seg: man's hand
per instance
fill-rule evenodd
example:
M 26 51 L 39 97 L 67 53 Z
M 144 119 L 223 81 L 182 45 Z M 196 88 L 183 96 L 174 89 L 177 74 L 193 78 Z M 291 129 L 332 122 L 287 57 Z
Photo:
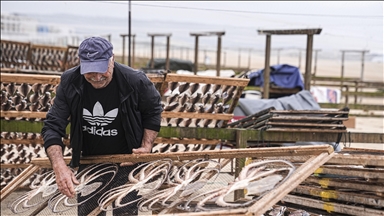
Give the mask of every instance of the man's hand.
M 151 148 L 141 147 L 140 148 L 134 149 L 132 149 L 132 154 L 140 154 L 151 153 Z M 133 162 L 124 162 L 119 165 L 121 166 L 130 166 L 136 164 Z
M 132 149 L 132 154 L 140 154 L 151 153 L 152 147 L 153 147 L 153 143 L 158 133 L 158 132 L 147 129 L 144 129 L 144 135 L 142 141 L 141 147 L 136 149 Z M 123 162 L 125 163 L 121 163 L 120 166 L 130 166 L 136 163 L 132 162 Z
M 56 181 L 58 188 L 59 191 L 63 194 L 70 198 L 74 198 L 76 194 L 75 189 L 73 188 L 75 188 L 74 184 L 79 184 L 79 183 L 74 174 L 66 165 L 64 166 L 54 168 L 55 175 L 56 177 Z
M 59 145 L 53 145 L 49 147 L 48 148 L 46 152 L 51 162 L 52 167 L 54 171 L 57 185 L 60 192 L 68 197 L 72 198 L 76 195 L 75 194 L 74 184 L 79 184 L 73 172 L 69 169 L 65 163 L 62 153 L 62 147 Z

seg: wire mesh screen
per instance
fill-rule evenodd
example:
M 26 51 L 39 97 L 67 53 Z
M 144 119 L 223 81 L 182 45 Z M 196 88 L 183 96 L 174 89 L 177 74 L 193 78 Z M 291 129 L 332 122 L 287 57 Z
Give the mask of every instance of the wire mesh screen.
M 198 212 L 203 213 L 209 211 L 242 208 L 250 206 L 267 193 L 287 179 L 296 168 L 293 164 L 285 160 L 266 160 L 249 163 L 236 175 L 234 169 L 241 160 L 236 159 L 208 159 L 200 158 L 192 160 L 178 161 L 180 160 L 165 159 L 136 164 L 132 166 L 122 167 L 117 164 L 109 163 L 86 165 L 81 165 L 77 171 L 73 170 L 80 184 L 75 185 L 76 195 L 72 198 L 67 197 L 59 192 L 55 180 L 55 174 L 51 171 L 45 172 L 33 181 L 30 185 L 30 190 L 20 193 L 16 191 L 1 204 L 7 203 L 7 209 L 4 213 L 8 215 L 98 215 L 126 214 L 130 215 L 143 214 L 161 214 L 191 212 Z M 237 193 L 244 194 L 243 198 L 239 199 Z

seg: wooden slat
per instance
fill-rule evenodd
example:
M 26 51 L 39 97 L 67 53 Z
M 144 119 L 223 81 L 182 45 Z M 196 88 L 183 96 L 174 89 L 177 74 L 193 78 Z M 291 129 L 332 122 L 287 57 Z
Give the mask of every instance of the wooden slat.
M 363 215 L 382 216 L 384 215 L 384 211 L 365 207 L 365 206 L 361 207 L 350 205 L 334 203 L 335 202 L 326 202 L 324 201 L 311 199 L 293 195 L 287 195 L 281 200 L 284 202 L 292 203 L 304 206 L 309 206 L 313 208 L 321 209 L 332 213 L 340 213 L 350 215 Z
M 325 200 L 332 199 L 332 203 L 334 200 L 338 201 L 342 201 L 352 203 L 357 203 L 367 205 L 373 205 L 379 208 L 383 208 L 384 206 L 384 198 L 382 197 L 377 196 L 373 195 L 368 195 L 357 193 L 349 192 L 345 192 L 337 190 L 327 190 L 310 186 L 306 186 L 300 185 L 291 191 L 295 193 L 309 195 L 319 197 L 325 199 Z M 373 202 L 371 201 L 376 200 Z
M 347 132 L 347 130 L 329 129 L 318 129 L 300 128 L 270 128 L 266 130 L 268 131 L 272 131 L 277 132 L 281 131 L 282 132 L 306 132 L 323 133 L 342 133 Z
M 90 164 L 108 162 L 116 163 L 129 162 L 146 162 L 160 159 L 169 158 L 173 160 L 190 160 L 200 158 L 204 158 L 208 159 L 215 158 L 242 158 L 255 156 L 276 155 L 274 156 L 305 155 L 317 155 L 325 152 L 329 153 L 333 152 L 333 148 L 328 145 L 319 145 L 315 146 L 305 146 L 283 147 L 254 148 L 252 149 L 229 149 L 192 152 L 183 152 L 161 153 L 137 154 L 124 154 L 114 155 L 94 156 L 90 156 L 81 158 L 81 164 Z M 48 168 L 51 166 L 48 158 L 35 158 L 30 162 L 33 164 L 44 168 Z M 71 157 L 64 157 L 66 163 L 69 163 Z
M 322 153 L 318 155 L 314 156 L 308 160 L 303 164 L 284 182 L 276 188 L 269 192 L 259 200 L 255 204 L 248 208 L 248 211 L 246 215 L 261 215 L 267 211 L 271 207 L 279 201 L 308 177 L 315 171 L 317 167 L 321 166 L 323 164 L 332 157 L 334 153 Z
M 183 112 L 177 112 L 167 111 L 163 111 L 161 115 L 161 117 L 166 118 L 191 118 L 206 119 L 225 120 L 229 120 L 233 118 L 233 114 L 223 114 L 217 113 L 219 114 L 205 113 L 201 113 Z
M 60 80 L 60 76 L 50 75 L 43 75 L 23 74 L 17 74 L 17 77 L 15 74 L 7 73 L 1 73 L 1 82 L 5 83 L 9 83 L 13 82 L 21 84 L 22 83 L 31 83 L 31 84 L 35 83 L 50 84 L 55 85 L 59 84 Z
M 266 125 L 275 125 L 288 126 L 292 126 L 309 127 L 345 127 L 344 125 L 340 124 L 321 124 L 307 123 L 303 123 L 285 122 L 267 122 Z
M 3 164 L 2 162 L 1 167 L 1 169 L 14 168 L 26 168 L 30 166 L 31 165 L 30 163 L 26 164 Z
M 239 78 L 225 78 L 213 76 L 201 76 L 195 75 L 175 74 L 167 74 L 165 81 L 168 82 L 178 82 L 199 83 L 206 83 L 223 85 L 240 86 L 247 86 L 249 82 L 249 79 Z
M 337 166 L 328 167 L 322 166 L 315 171 L 315 174 L 330 174 L 344 176 L 351 176 L 358 177 L 366 179 L 384 179 L 384 169 L 364 168 L 347 167 Z
M 197 139 L 185 139 L 173 138 L 169 138 L 157 137 L 154 142 L 155 143 L 159 143 L 176 144 L 197 144 L 212 145 L 216 145 L 221 142 L 217 139 L 215 140 Z
M 369 184 L 368 185 L 366 181 L 362 182 L 350 181 L 347 179 L 324 178 L 312 177 L 308 177 L 305 181 L 305 183 L 315 183 L 322 186 L 324 188 L 333 187 L 351 189 L 359 190 L 364 191 L 369 191 L 379 193 L 383 193 L 384 191 L 384 187 L 381 185 Z
M 273 113 L 282 114 L 347 114 L 348 116 L 349 112 L 349 111 L 330 110 L 272 110 L 269 112 Z
M 24 182 L 41 167 L 34 165 L 31 164 L 31 165 L 27 167 L 27 168 L 9 183 L 1 190 L 1 202 L 9 195 L 15 190 Z
M 27 111 L 0 111 L 1 117 L 5 117 L 12 118 L 12 117 L 17 118 L 40 118 L 45 119 L 46 117 L 47 112 L 28 111 Z
M 309 121 L 307 120 L 330 121 L 338 121 L 336 120 L 344 121 L 348 120 L 348 117 L 327 117 L 309 116 L 274 116 L 269 119 L 271 120 L 305 120 Z

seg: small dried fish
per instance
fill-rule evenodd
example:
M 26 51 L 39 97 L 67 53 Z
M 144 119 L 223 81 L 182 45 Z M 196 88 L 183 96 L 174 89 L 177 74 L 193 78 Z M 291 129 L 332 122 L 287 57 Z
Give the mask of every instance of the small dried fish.
M 189 102 L 192 104 L 195 104 L 201 99 L 202 95 L 201 93 L 196 93 L 196 95 L 194 97 L 190 98 Z
M 179 92 L 180 94 L 186 91 L 186 89 L 187 91 L 190 85 L 187 81 L 186 83 L 179 85 L 178 89 L 179 87 Z
M 16 90 L 16 85 L 13 81 L 12 83 L 10 83 L 6 86 L 6 90 L 9 96 L 13 96 Z
M 164 107 L 164 111 L 171 111 L 176 109 L 179 105 L 179 103 L 178 102 L 174 102 Z
M 209 93 L 210 87 L 211 89 L 211 84 L 208 83 L 204 85 L 201 90 L 202 94 L 205 95 L 208 91 Z
M 18 92 L 24 97 L 26 97 L 31 90 L 33 88 L 30 85 L 26 83 L 22 83 L 18 88 Z
M 179 83 L 177 82 L 170 82 L 168 85 L 169 90 L 170 88 L 171 93 L 173 93 L 173 91 L 177 88 Z

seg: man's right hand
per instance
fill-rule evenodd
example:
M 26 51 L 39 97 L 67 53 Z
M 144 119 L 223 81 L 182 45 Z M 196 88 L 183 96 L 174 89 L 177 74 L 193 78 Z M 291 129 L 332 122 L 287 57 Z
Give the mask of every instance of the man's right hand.
M 60 192 L 68 197 L 72 198 L 76 195 L 74 184 L 79 184 L 79 183 L 74 174 L 65 163 L 62 153 L 62 149 L 60 145 L 53 145 L 49 147 L 48 148 L 46 152 L 51 162 L 52 167 L 54 171 L 57 185 Z
M 74 184 L 79 184 L 79 183 L 71 169 L 64 164 L 64 166 L 56 167 L 54 169 L 56 181 L 58 188 L 59 191 L 63 194 L 70 198 L 74 198 L 76 194 Z

